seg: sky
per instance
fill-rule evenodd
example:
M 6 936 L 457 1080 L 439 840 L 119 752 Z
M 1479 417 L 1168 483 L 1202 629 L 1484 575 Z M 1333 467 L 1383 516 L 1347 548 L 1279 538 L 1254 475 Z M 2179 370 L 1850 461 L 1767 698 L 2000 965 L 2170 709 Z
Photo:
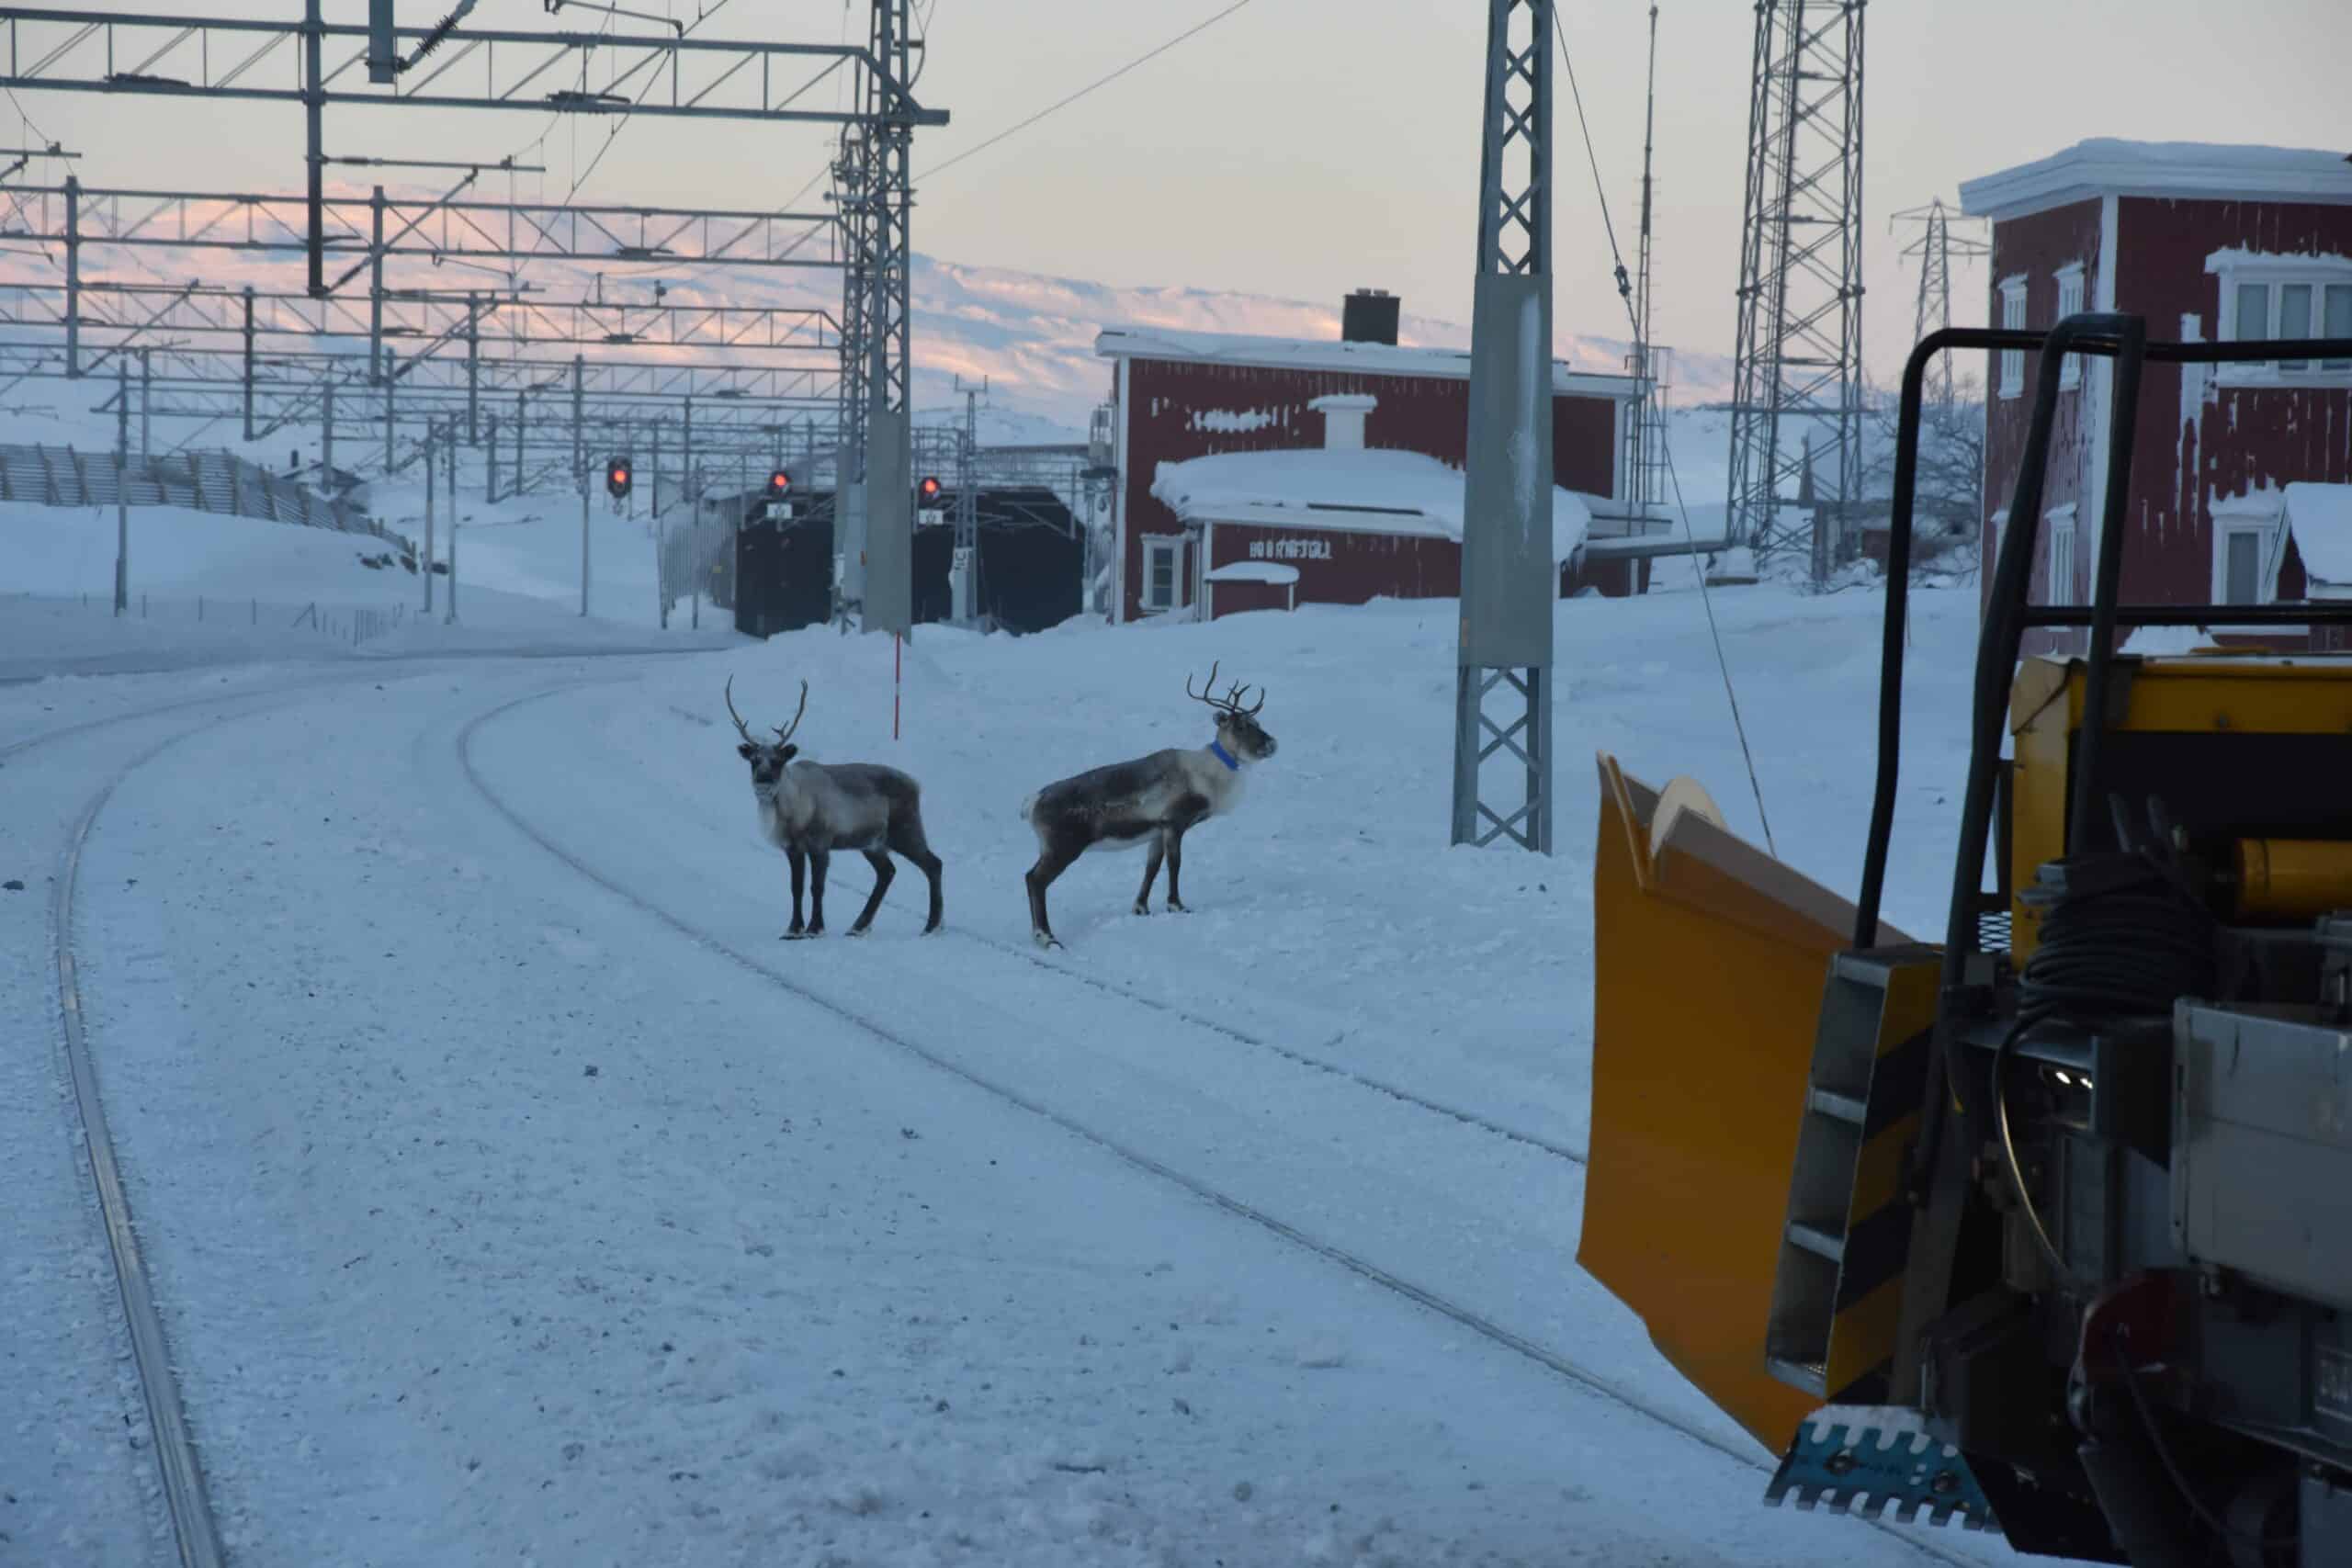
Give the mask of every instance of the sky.
M 1353 287 L 1386 288 L 1410 313 L 1467 322 L 1475 253 L 1485 6 L 1431 0 L 1250 0 L 1193 39 L 928 181 L 922 174 L 1222 10 L 1232 0 L 916 0 L 927 41 L 916 95 L 952 123 L 917 135 L 915 248 L 941 260 L 1134 286 L 1186 286 L 1332 304 Z M 1910 341 L 1917 276 L 1888 215 L 2089 136 L 2352 148 L 2332 71 L 2352 53 L 2352 10 L 2338 0 L 2256 0 L 2224 8 L 2193 0 L 1881 0 L 1867 10 L 1864 130 L 1865 363 L 1891 380 Z M 783 204 L 822 166 L 830 129 L 637 119 L 605 146 L 610 121 L 560 121 L 540 112 L 427 113 L 353 107 L 328 115 L 330 153 L 481 158 L 519 151 L 548 171 L 514 180 L 518 195 L 564 197 L 594 160 L 578 198 L 749 208 Z M 1754 9 L 1737 0 L 1659 0 L 1655 310 L 1659 341 L 1710 354 L 1731 351 Z M 300 118 L 292 107 L 20 91 L 35 127 L 85 155 L 74 168 L 85 184 L 209 190 L 299 190 Z M 1637 217 L 1648 6 L 1642 0 L 1577 0 L 1559 7 L 1618 243 L 1631 265 Z M 1555 62 L 1555 320 L 1559 332 L 1623 336 L 1611 248 L 1566 73 Z M 865 8 L 853 0 L 630 0 L 629 9 L 705 19 L 699 36 L 831 41 L 864 37 Z M 583 28 L 605 20 L 585 10 L 548 17 L 544 0 L 480 0 L 471 26 Z M 243 0 L 141 0 L 139 11 L 258 16 L 300 6 Z M 1955 266 L 1955 320 L 1984 320 L 1983 264 Z M 433 22 L 444 0 L 400 0 L 402 25 Z M 0 100 L 0 141 L 18 133 L 17 105 Z M 328 0 L 330 19 L 362 19 L 358 0 Z

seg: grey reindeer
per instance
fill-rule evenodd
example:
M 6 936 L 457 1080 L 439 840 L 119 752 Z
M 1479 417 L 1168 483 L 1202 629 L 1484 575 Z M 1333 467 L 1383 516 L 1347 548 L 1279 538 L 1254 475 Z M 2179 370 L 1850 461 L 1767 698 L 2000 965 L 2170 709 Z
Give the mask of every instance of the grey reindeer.
M 1185 912 L 1179 887 L 1183 835 L 1200 821 L 1232 811 L 1242 796 L 1245 766 L 1273 756 L 1277 743 L 1256 721 L 1266 697 L 1261 688 L 1256 705 L 1243 708 L 1239 698 L 1248 688 L 1237 682 L 1223 699 L 1214 695 L 1217 667 L 1214 664 L 1203 693 L 1194 694 L 1187 678 L 1185 693 L 1216 713 L 1215 737 L 1207 746 L 1193 750 L 1165 749 L 1137 759 L 1100 767 L 1049 784 L 1023 801 L 1021 815 L 1035 831 L 1040 855 L 1026 875 L 1035 941 L 1042 947 L 1060 947 L 1048 924 L 1045 893 L 1057 877 L 1087 851 L 1147 849 L 1148 860 L 1133 912 L 1148 915 L 1149 894 L 1164 857 L 1168 870 L 1167 909 Z
M 785 940 L 822 935 L 824 894 L 830 856 L 836 849 L 863 852 L 876 878 L 869 898 L 847 935 L 865 933 L 896 874 L 891 852 L 922 870 L 930 885 L 926 934 L 939 931 L 943 919 L 942 862 L 930 851 L 921 819 L 919 784 L 909 774 L 888 766 L 866 763 L 821 764 L 795 759 L 800 749 L 789 742 L 807 709 L 808 682 L 802 680 L 798 710 L 789 727 L 776 727 L 775 743 L 756 741 L 731 703 L 731 674 L 726 687 L 727 708 L 742 738 L 738 752 L 750 762 L 761 835 L 784 851 L 789 862 L 793 915 Z M 813 870 L 811 917 L 804 927 L 802 913 L 804 872 Z

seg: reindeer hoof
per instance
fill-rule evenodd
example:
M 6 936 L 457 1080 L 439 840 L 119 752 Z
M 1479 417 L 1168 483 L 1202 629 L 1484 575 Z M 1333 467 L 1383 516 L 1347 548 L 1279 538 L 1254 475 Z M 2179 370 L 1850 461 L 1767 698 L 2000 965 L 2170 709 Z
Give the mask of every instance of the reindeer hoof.
M 782 934 L 778 940 L 790 941 L 797 941 L 806 940 L 819 933 L 805 930 L 793 930 Z
M 1151 912 L 1145 903 L 1139 901 L 1132 907 L 1132 913 L 1138 916 L 1147 916 Z
M 1061 949 L 1063 944 L 1050 933 L 1041 931 L 1032 933 L 1037 946 L 1043 949 Z
M 1188 907 L 1170 899 L 1166 908 L 1168 912 L 1187 914 L 1191 912 Z
M 854 938 L 863 937 L 867 934 L 870 928 L 866 926 L 854 926 L 845 933 L 847 937 Z

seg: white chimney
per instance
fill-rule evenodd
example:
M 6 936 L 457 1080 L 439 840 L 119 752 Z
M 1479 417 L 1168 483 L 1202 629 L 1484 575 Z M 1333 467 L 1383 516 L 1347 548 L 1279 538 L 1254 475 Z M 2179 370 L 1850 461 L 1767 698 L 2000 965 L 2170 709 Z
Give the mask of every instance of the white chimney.
M 1367 394 L 1330 394 L 1312 400 L 1308 407 L 1325 414 L 1326 450 L 1363 450 L 1365 417 L 1376 405 L 1376 397 Z

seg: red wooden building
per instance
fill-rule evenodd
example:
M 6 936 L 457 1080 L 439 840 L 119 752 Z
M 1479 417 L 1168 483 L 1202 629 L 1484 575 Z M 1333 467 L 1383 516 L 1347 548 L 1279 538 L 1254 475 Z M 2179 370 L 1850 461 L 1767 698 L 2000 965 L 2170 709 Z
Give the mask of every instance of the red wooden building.
M 1112 617 L 1119 623 L 1165 614 L 1197 614 L 1206 587 L 1216 614 L 1288 602 L 1360 604 L 1375 597 L 1445 596 L 1458 593 L 1458 545 L 1428 522 L 1361 511 L 1352 520 L 1323 510 L 1307 545 L 1290 545 L 1281 564 L 1296 567 L 1295 583 L 1204 582 L 1205 573 L 1248 557 L 1247 529 L 1228 527 L 1213 563 L 1204 554 L 1210 529 L 1201 521 L 1187 522 L 1154 489 L 1161 466 L 1217 455 L 1325 448 L 1328 419 L 1362 422 L 1353 438 L 1371 452 L 1418 453 L 1458 470 L 1467 458 L 1468 351 L 1397 345 L 1396 300 L 1386 295 L 1359 294 L 1349 300 L 1340 338 L 1317 341 L 1116 327 L 1099 333 L 1095 351 L 1114 363 L 1113 400 L 1107 411 L 1108 460 L 1116 467 Z M 1555 362 L 1553 429 L 1555 484 L 1593 501 L 1593 512 L 1606 514 L 1624 496 L 1619 461 L 1636 389 L 1633 378 L 1575 372 Z M 1584 571 L 1606 592 L 1634 592 L 1646 581 L 1646 561 L 1613 560 Z M 1303 509 L 1316 506 L 1316 497 L 1287 498 Z
M 2040 329 L 2077 310 L 2115 310 L 2144 316 L 2155 339 L 2352 336 L 2352 164 L 2341 152 L 2095 140 L 1961 186 L 1963 210 L 1992 220 L 1991 321 Z M 2239 367 L 2145 366 L 2134 445 L 2120 591 L 2123 603 L 2267 603 L 2305 598 L 2305 570 L 2286 518 L 2285 487 L 2352 481 L 2352 361 L 2292 360 Z M 2064 368 L 2031 591 L 2035 603 L 2088 603 L 2108 459 L 2110 362 L 2071 359 Z M 1987 377 L 1984 583 L 2013 497 L 2040 367 L 2036 354 L 1995 354 Z M 2079 645 L 2075 634 L 2040 632 L 2028 652 Z

